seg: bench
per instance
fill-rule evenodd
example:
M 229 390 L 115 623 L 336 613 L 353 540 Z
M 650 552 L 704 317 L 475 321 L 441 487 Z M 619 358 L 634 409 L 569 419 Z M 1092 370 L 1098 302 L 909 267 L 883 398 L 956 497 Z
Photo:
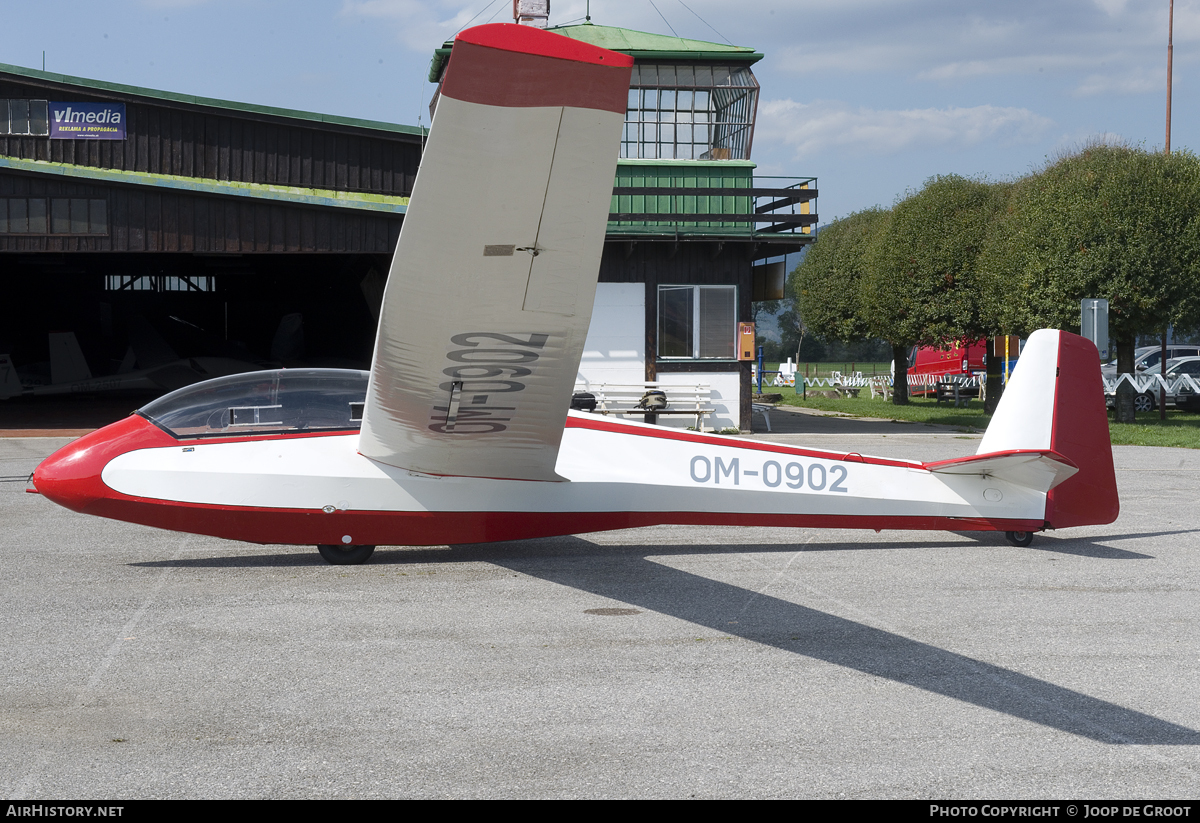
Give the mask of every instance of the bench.
M 839 371 L 831 371 L 830 384 L 837 393 L 844 397 L 857 398 L 865 382 L 861 371 L 854 372 L 849 374 L 843 374 Z
M 870 390 L 870 396 L 873 400 L 877 395 L 882 397 L 885 401 L 892 398 L 893 389 L 889 382 L 888 378 L 872 378 L 868 383 Z
M 938 404 L 945 402 L 953 402 L 955 407 L 969 407 L 969 399 L 979 396 L 979 386 L 965 385 L 965 381 L 959 380 L 949 380 L 947 381 L 939 381 L 936 385 L 936 400 Z
M 594 383 L 589 385 L 577 384 L 574 392 L 588 392 L 595 396 L 597 405 L 594 413 L 606 415 L 642 415 L 647 424 L 656 424 L 658 415 L 690 415 L 696 418 L 696 429 L 704 432 L 703 421 L 704 416 L 714 414 L 716 410 L 710 407 L 710 387 L 706 384 L 672 384 L 653 382 L 639 384 Z M 645 393 L 652 390 L 664 391 L 667 399 L 667 408 L 652 410 L 637 407 Z

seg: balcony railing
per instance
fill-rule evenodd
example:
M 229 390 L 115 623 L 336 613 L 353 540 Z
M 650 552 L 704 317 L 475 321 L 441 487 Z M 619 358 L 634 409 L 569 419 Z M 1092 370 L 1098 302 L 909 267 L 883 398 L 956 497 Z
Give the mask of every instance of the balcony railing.
M 816 178 L 746 176 L 739 178 L 727 178 L 718 186 L 691 185 L 686 179 L 682 185 L 618 185 L 614 187 L 608 230 L 609 236 L 704 235 L 757 237 L 794 236 L 798 240 L 813 237 L 812 228 L 818 220 L 815 208 Z

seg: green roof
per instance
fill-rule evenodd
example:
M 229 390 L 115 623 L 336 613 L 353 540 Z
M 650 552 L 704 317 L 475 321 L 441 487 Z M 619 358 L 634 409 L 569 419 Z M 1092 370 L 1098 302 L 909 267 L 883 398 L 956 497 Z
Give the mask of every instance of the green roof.
M 21 172 L 53 175 L 103 183 L 111 183 L 173 189 L 203 194 L 273 200 L 295 205 L 343 208 L 392 214 L 405 214 L 410 198 L 385 195 L 211 179 L 84 166 L 64 163 L 0 156 L 0 168 Z
M 765 56 L 751 48 L 676 37 L 613 27 L 585 23 L 551 28 L 546 30 L 617 52 L 628 54 L 636 60 L 691 60 L 716 63 L 738 62 L 752 65 Z M 429 74 L 430 82 L 439 82 L 453 44 L 452 39 L 435 51 Z
M 637 59 L 673 60 L 682 59 L 721 62 L 731 61 L 754 63 L 765 56 L 751 48 L 682 38 L 632 30 L 584 23 L 547 29 L 558 34 L 614 51 L 628 54 Z
M 7 74 L 39 81 L 71 86 L 92 94 L 116 94 L 147 99 L 201 106 L 229 111 L 263 115 L 403 134 L 421 135 L 428 132 L 418 127 L 354 118 L 222 100 L 71 76 L 0 63 L 0 74 Z

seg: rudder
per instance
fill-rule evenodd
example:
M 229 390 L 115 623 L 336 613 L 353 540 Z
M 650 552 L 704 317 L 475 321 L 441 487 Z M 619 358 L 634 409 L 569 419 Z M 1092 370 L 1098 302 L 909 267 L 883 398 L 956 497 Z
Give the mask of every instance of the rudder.
M 1047 498 L 1045 519 L 1050 528 L 1105 524 L 1115 521 L 1119 513 L 1119 500 L 1112 454 L 1104 389 L 1099 368 L 1099 354 L 1094 344 L 1084 337 L 1060 331 L 1058 359 L 1059 364 L 1053 423 L 1052 448 L 1072 460 L 1081 470 L 1076 475 L 1050 491 Z
M 1112 523 L 1120 513 L 1099 357 L 1096 347 L 1087 339 L 1064 331 L 1044 329 L 1034 332 L 1027 341 L 979 449 L 979 455 L 1019 450 L 1049 450 L 1070 460 L 1080 471 L 1048 492 L 1044 519 L 1048 528 Z

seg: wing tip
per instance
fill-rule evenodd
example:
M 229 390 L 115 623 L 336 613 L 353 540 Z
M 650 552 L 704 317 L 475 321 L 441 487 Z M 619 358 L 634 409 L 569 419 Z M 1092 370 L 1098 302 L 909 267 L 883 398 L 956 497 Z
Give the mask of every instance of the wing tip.
M 459 33 L 454 40 L 480 46 L 518 53 L 540 56 L 610 67 L 632 67 L 634 62 L 631 56 L 609 50 L 578 40 L 535 27 L 508 23 L 494 23 L 474 27 Z
M 457 39 L 441 86 L 441 94 L 464 102 L 503 107 L 568 107 L 606 111 L 624 116 L 633 62 L 631 57 L 540 29 L 512 24 L 489 24 L 464 31 Z

